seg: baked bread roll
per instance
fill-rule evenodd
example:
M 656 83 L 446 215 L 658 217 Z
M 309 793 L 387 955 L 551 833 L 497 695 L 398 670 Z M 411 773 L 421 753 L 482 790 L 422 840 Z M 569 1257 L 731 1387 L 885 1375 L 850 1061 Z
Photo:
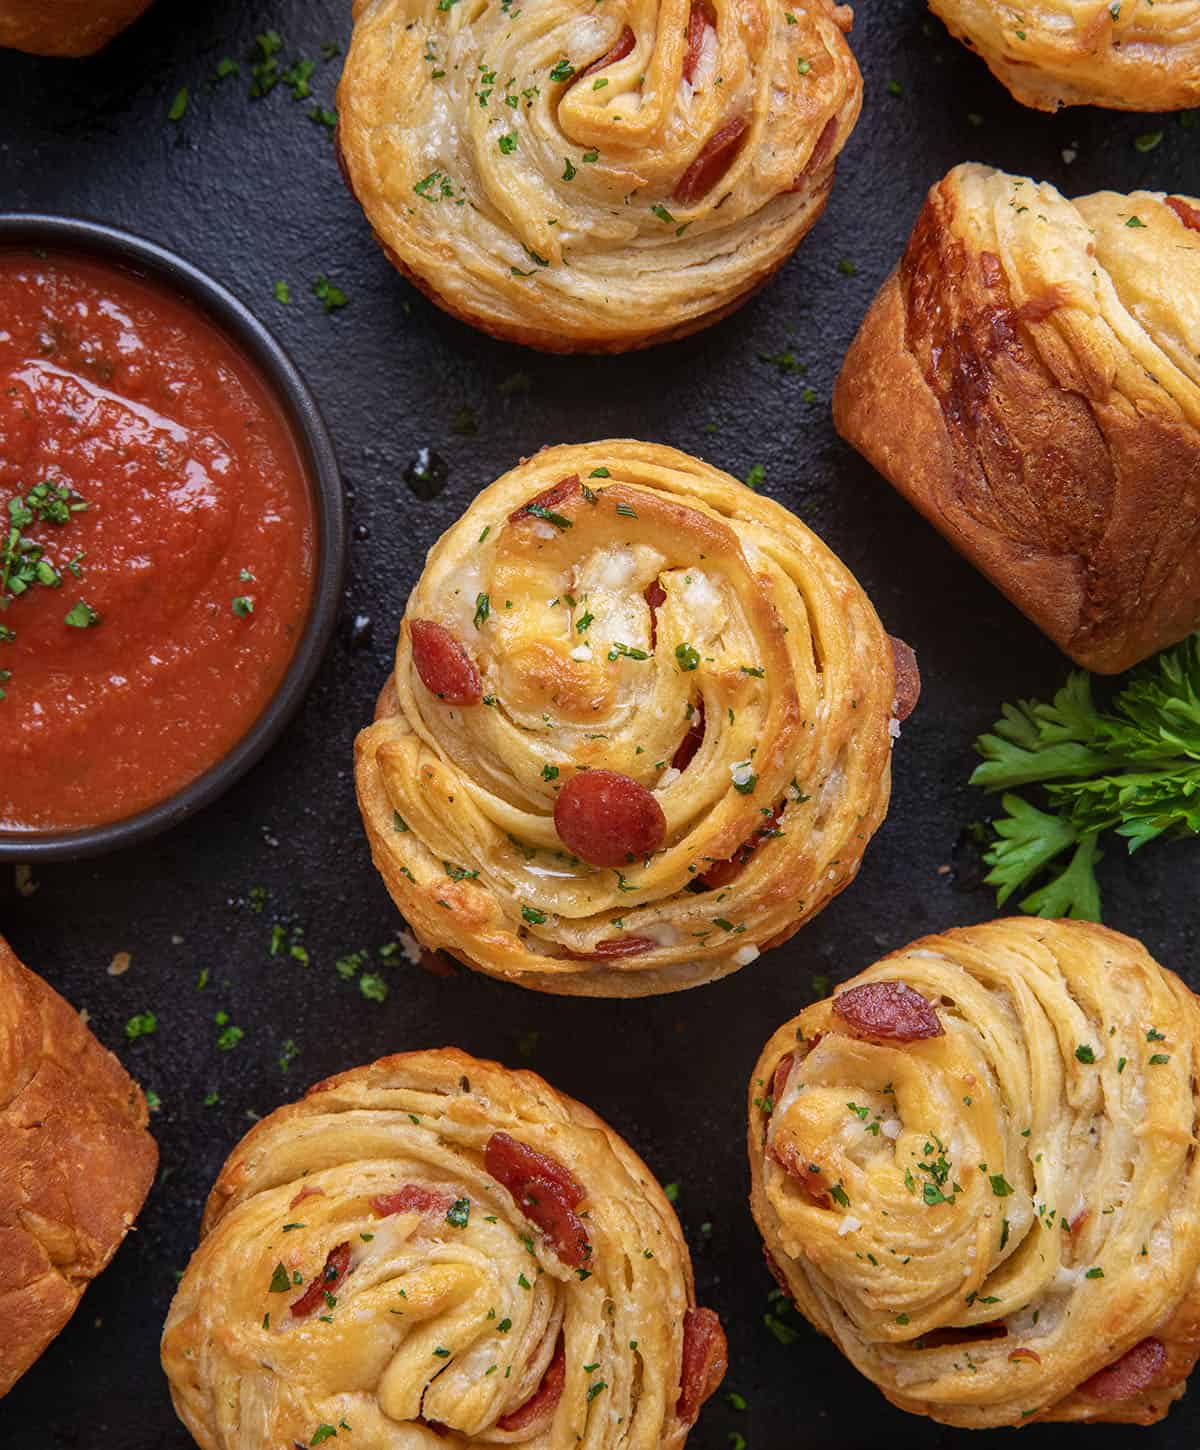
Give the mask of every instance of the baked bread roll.
M 534 1445 L 540 1450 L 678 1450 L 725 1370 L 725 1339 L 715 1313 L 695 1307 L 689 1256 L 675 1214 L 646 1165 L 597 1116 L 536 1077 L 446 1049 L 393 1056 L 330 1079 L 256 1125 L 226 1162 L 207 1204 L 201 1244 L 179 1286 L 163 1335 L 163 1362 L 178 1413 L 203 1450 L 266 1450 L 318 1443 L 346 1426 L 358 1450 L 459 1450 L 465 1446 Z
M 1053 186 L 972 164 L 957 167 L 932 189 L 904 256 L 876 299 L 845 361 L 834 392 L 834 420 L 840 432 L 1067 654 L 1090 670 L 1114 674 L 1184 637 L 1200 623 L 1200 200 L 1158 193 L 1100 193 L 1068 202 Z
M 148 8 L 152 0 L 0 0 L 0 45 L 40 55 L 63 57 L 85 57 L 101 49 Z
M 857 120 L 862 81 L 845 37 L 853 12 L 828 0 L 799 0 L 785 7 L 762 0 L 617 0 L 600 8 L 580 0 L 474 6 L 418 0 L 354 0 L 355 28 L 338 94 L 338 143 L 346 179 L 391 260 L 441 307 L 486 332 L 554 352 L 617 352 L 684 335 L 730 312 L 779 268 L 820 215 L 832 185 L 836 160 Z
M 67 1002 L 21 963 L 0 937 L 0 1325 L 0 1397 L 4 1396 L 67 1324 L 89 1282 L 107 1266 L 135 1219 L 154 1178 L 158 1149 L 147 1130 L 147 1108 L 142 1093 L 114 1057 L 99 1044 Z
M 895 719 L 911 710 L 918 686 L 911 651 L 891 641 L 853 575 L 795 516 L 716 469 L 672 449 L 624 439 L 542 450 L 486 489 L 431 551 L 402 623 L 393 675 L 356 747 L 356 787 L 376 866 L 419 940 L 485 972 L 549 992 L 630 997 L 678 989 L 723 977 L 789 935 L 851 881 L 887 806 Z
M 981 55 L 994 75 L 1024 105 L 1050 112 L 1067 105 L 1092 105 L 1132 111 L 1161 111 L 1200 105 L 1200 0 L 1040 0 L 1016 7 L 1005 0 L 930 0 L 930 6 L 955 36 Z
M 750 1108 L 751 1205 L 778 1280 L 803 1314 L 900 1408 L 965 1428 L 1024 1425 L 1035 1420 L 1154 1423 L 1182 1393 L 1200 1348 L 1200 1166 L 1195 1155 L 1200 1018 L 1196 997 L 1136 941 L 1090 923 L 1018 918 L 928 936 L 883 959 L 775 1033 L 755 1069 Z

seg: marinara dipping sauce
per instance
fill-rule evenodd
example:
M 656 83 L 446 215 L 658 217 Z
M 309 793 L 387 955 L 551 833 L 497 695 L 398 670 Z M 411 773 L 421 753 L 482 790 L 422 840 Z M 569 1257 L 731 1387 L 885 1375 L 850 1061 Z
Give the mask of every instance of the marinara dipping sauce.
M 207 316 L 183 298 L 101 260 L 71 254 L 0 250 L 0 765 L 0 829 L 42 831 L 92 826 L 125 818 L 168 798 L 221 759 L 251 727 L 281 682 L 308 618 L 314 571 L 314 516 L 308 481 L 288 425 L 255 369 Z

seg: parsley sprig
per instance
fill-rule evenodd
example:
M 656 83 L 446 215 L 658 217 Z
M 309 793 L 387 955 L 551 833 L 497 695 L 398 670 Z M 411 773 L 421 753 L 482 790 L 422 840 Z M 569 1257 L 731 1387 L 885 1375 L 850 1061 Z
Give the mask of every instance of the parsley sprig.
M 992 791 L 1001 791 L 1005 815 L 993 823 L 997 838 L 985 855 L 999 905 L 1040 878 L 1044 884 L 1020 900 L 1021 909 L 1031 914 L 1101 920 L 1100 888 L 1094 870 L 1103 833 L 1110 830 L 1126 840 L 1130 854 L 1154 840 L 1200 835 L 1200 634 L 1195 634 L 1132 672 L 1106 711 L 1094 703 L 1090 675 L 1075 671 L 1050 702 L 1025 701 L 1003 706 L 1002 718 L 975 743 L 984 763 L 975 769 L 970 781 Z M 1040 789 L 1038 806 L 1015 791 L 1032 785 Z

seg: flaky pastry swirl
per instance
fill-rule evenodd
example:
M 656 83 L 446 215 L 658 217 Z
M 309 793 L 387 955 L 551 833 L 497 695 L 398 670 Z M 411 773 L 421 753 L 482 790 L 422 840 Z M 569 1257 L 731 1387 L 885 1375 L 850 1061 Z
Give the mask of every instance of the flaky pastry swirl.
M 750 1109 L 751 1203 L 774 1270 L 802 1312 L 901 1408 L 971 1429 L 1052 1420 L 1153 1423 L 1181 1393 L 1200 1348 L 1200 1177 L 1196 1134 L 1200 1007 L 1192 993 L 1133 940 L 1087 922 L 1007 919 L 924 938 L 885 958 L 775 1033 L 755 1070 Z
M 489 486 L 433 548 L 403 620 L 392 679 L 357 744 L 356 786 L 376 865 L 418 938 L 486 972 L 544 990 L 595 995 L 640 995 L 690 986 L 731 972 L 792 932 L 854 878 L 868 840 L 886 811 L 895 720 L 912 706 L 910 669 L 898 688 L 893 646 L 861 588 L 830 550 L 785 509 L 703 462 L 671 449 L 626 439 L 546 449 Z
M 567 0 L 356 0 L 354 33 L 339 91 L 339 149 L 348 182 L 392 260 L 442 307 L 485 331 L 552 351 L 618 351 L 685 334 L 727 313 L 780 266 L 819 216 L 831 188 L 836 160 L 855 123 L 861 103 L 861 78 L 845 38 L 852 12 L 827 0 L 614 0 L 600 7 Z
M 529 1072 L 515 1072 L 450 1049 L 393 1056 L 328 1080 L 256 1125 L 228 1159 L 208 1201 L 201 1244 L 180 1284 L 163 1335 L 163 1360 L 178 1412 L 203 1450 L 271 1450 L 344 1438 L 358 1450 L 448 1450 L 501 1444 L 563 1450 L 678 1450 L 725 1369 L 725 1343 L 715 1313 L 695 1308 L 689 1256 L 674 1212 L 645 1164 L 598 1117 Z
M 930 0 L 930 5 L 954 35 L 980 54 L 996 77 L 1022 104 L 1049 112 L 1068 105 L 1093 105 L 1133 111 L 1157 111 L 1190 107 L 1200 103 L 1200 0 L 1020 0 Z
M 933 187 L 897 271 L 885 283 L 848 354 L 834 392 L 837 429 L 1063 650 L 1088 669 L 1116 673 L 1192 632 L 1200 618 L 1200 201 L 1176 195 L 1103 192 L 1069 201 L 1050 185 L 973 164 L 958 166 Z

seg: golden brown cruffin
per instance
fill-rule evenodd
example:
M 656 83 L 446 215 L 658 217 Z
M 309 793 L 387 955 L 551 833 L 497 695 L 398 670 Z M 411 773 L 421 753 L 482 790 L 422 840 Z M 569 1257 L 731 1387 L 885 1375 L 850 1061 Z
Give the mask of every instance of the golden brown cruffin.
M 853 12 L 828 0 L 738 0 L 614 0 L 600 7 L 577 0 L 492 0 L 474 5 L 436 0 L 355 0 L 353 37 L 338 93 L 338 144 L 346 179 L 391 260 L 442 308 L 488 333 L 549 351 L 618 352 L 682 336 L 729 313 L 781 266 L 824 209 L 837 161 L 861 106 L 861 78 L 846 39 Z
M 690 1259 L 676 1216 L 654 1177 L 629 1146 L 593 1113 L 533 1075 L 447 1049 L 392 1056 L 332 1078 L 255 1126 L 229 1157 L 209 1198 L 198 1248 L 179 1287 L 163 1335 L 163 1360 L 177 1411 L 203 1450 L 263 1450 L 314 1444 L 348 1429 L 357 1450 L 455 1450 L 468 1446 L 517 1445 L 553 1450 L 678 1450 L 725 1370 L 725 1340 L 715 1313 L 695 1307 Z
M 1069 201 L 1049 185 L 970 163 L 957 167 L 932 188 L 901 263 L 884 284 L 846 358 L 833 395 L 837 429 L 1068 655 L 1090 670 L 1114 674 L 1186 636 L 1200 624 L 1200 200 L 1161 193 L 1100 193 Z
M 797 1306 L 897 1407 L 966 1429 L 1056 1420 L 1155 1423 L 1181 1395 L 1200 1348 L 1200 1167 L 1195 1154 L 1200 1011 L 1193 993 L 1134 940 L 1090 923 L 1018 918 L 930 935 L 886 957 L 776 1032 L 755 1068 L 750 1107 L 751 1204 L 774 1272 Z
M 4 1396 L 68 1323 L 90 1281 L 108 1265 L 139 1211 L 156 1173 L 157 1148 L 148 1131 L 145 1098 L 114 1056 L 101 1046 L 67 1002 L 22 964 L 0 936 L 0 1325 L 0 1397 Z
M 80 58 L 93 54 L 105 46 L 148 8 L 152 0 L 0 0 L 0 45 L 40 55 Z
M 1162 111 L 1200 105 L 1200 0 L 1033 0 L 1015 5 L 1004 0 L 930 0 L 931 9 L 943 20 L 953 35 L 981 55 L 996 78 L 1024 105 L 1050 112 L 1067 105 L 1092 105 L 1132 111 Z
M 783 507 L 706 464 L 670 448 L 627 439 L 545 449 L 485 489 L 431 551 L 402 623 L 393 675 L 355 749 L 358 797 L 376 865 L 419 940 L 487 973 L 541 990 L 595 996 L 637 996 L 689 987 L 729 974 L 793 932 L 851 881 L 887 808 L 892 742 L 918 688 L 910 650 L 891 641 L 854 577 L 823 543 Z

